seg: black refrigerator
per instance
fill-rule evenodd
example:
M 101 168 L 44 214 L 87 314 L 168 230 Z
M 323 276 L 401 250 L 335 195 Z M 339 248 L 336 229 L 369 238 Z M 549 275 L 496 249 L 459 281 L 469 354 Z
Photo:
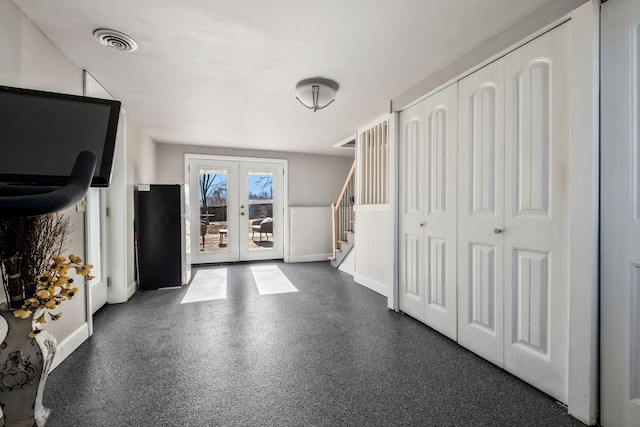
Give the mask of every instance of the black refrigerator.
M 188 185 L 139 184 L 135 192 L 135 214 L 137 269 L 138 284 L 141 290 L 149 290 L 161 288 L 181 286 L 188 283 L 191 275 L 189 229 Z

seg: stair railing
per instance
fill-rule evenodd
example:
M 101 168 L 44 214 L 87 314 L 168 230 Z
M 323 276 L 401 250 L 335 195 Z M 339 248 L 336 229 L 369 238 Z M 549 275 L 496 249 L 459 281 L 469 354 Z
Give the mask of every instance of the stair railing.
M 355 203 L 355 186 L 354 175 L 356 163 L 355 159 L 353 164 L 340 194 L 336 202 L 331 204 L 332 210 L 332 223 L 333 232 L 332 247 L 333 251 L 332 256 L 335 260 L 335 252 L 340 249 L 339 241 L 347 241 L 346 233 L 353 230 L 353 222 L 354 218 L 353 207 Z

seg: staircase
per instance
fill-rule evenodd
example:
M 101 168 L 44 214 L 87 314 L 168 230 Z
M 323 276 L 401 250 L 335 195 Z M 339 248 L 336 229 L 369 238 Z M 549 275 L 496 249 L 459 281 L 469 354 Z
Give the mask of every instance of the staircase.
M 355 187 L 354 177 L 355 167 L 355 159 L 354 162 L 340 194 L 336 202 L 331 204 L 332 210 L 333 235 L 332 240 L 332 254 L 329 258 L 333 267 L 339 267 L 350 251 L 354 246 L 354 219 Z

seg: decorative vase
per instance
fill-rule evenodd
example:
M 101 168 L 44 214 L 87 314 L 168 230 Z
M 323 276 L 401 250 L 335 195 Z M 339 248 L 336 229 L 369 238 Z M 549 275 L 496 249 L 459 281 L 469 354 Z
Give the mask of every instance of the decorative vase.
M 42 397 L 46 379 L 50 371 L 52 361 L 56 351 L 57 343 L 54 337 L 44 330 L 40 332 L 35 339 L 29 338 L 33 320 L 37 318 L 41 313 L 36 312 L 31 319 L 23 319 L 15 317 L 12 310 L 0 310 L 0 338 L 6 335 L 0 346 L 0 403 L 5 427 L 21 427 L 44 426 L 51 411 L 42 405 Z

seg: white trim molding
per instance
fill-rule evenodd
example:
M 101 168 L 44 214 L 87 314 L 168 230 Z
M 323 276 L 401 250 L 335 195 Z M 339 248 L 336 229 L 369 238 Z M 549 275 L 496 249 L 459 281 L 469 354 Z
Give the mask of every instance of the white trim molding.
M 599 161 L 599 24 L 600 0 L 592 0 L 571 12 L 571 60 L 570 115 L 571 155 L 570 176 L 571 214 L 570 267 L 569 358 L 568 413 L 588 425 L 596 424 L 598 408 L 598 325 L 599 290 Z
M 378 281 L 369 278 L 361 274 L 355 273 L 353 276 L 353 280 L 357 283 L 381 295 L 386 297 L 388 293 L 388 289 L 386 285 Z
M 52 364 L 51 370 L 55 369 L 62 362 L 86 340 L 89 338 L 89 323 L 85 322 L 65 339 L 58 343 L 55 355 Z

